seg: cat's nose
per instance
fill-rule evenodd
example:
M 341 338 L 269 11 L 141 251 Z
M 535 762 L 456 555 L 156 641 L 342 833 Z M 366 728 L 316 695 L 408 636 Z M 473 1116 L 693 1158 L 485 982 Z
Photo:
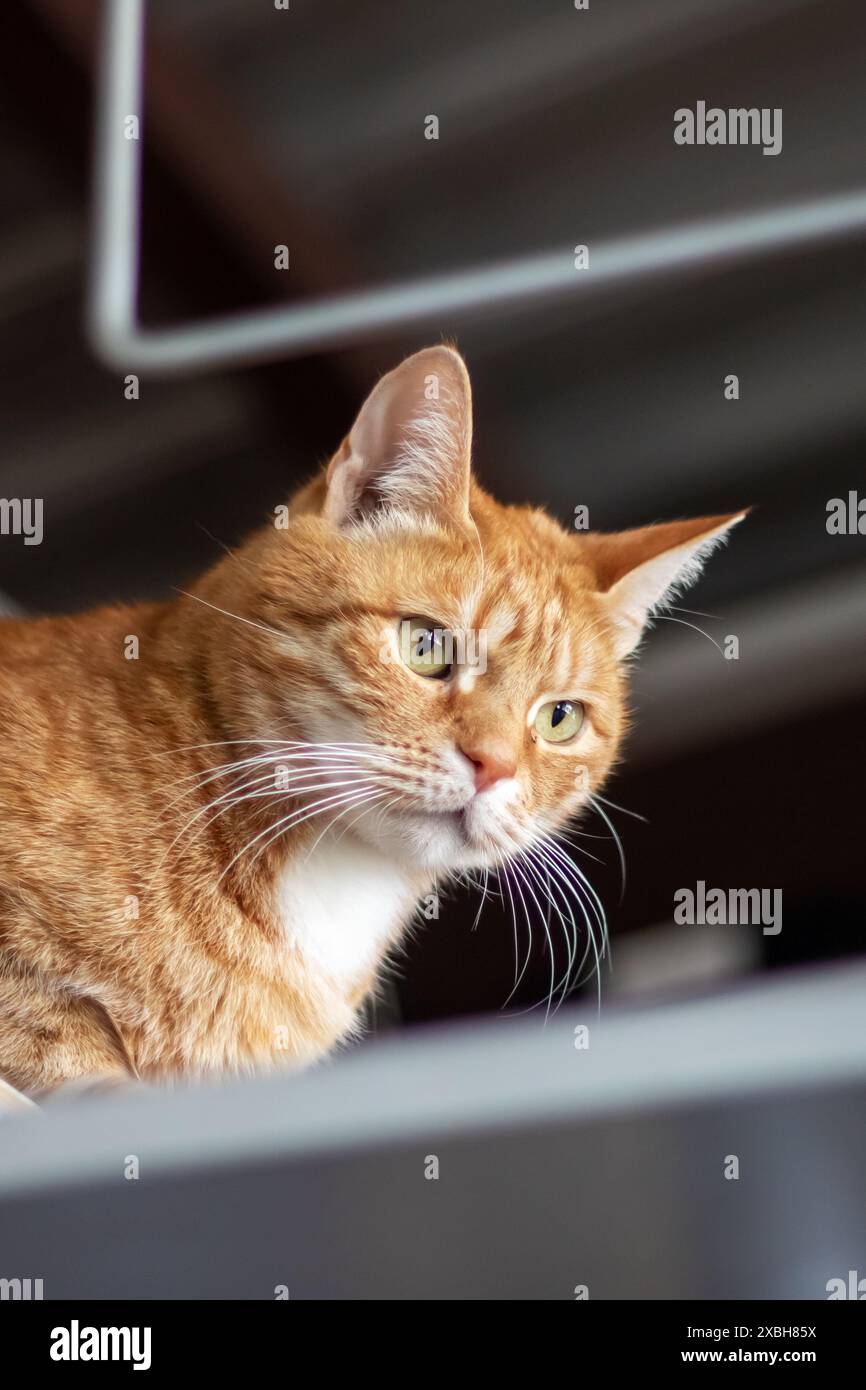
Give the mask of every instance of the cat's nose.
M 497 740 L 481 743 L 474 743 L 467 747 L 460 747 L 463 754 L 474 766 L 475 790 L 479 792 L 486 790 L 501 780 L 514 777 L 516 770 L 516 760 L 513 750 L 506 742 Z

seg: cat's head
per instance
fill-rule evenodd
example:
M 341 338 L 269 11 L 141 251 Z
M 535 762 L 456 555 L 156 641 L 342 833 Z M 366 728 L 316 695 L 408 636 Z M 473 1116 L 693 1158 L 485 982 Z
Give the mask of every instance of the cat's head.
M 626 665 L 654 608 L 698 574 L 703 558 L 743 514 L 678 521 L 617 534 L 566 531 L 538 508 L 499 506 L 470 477 L 472 406 L 468 374 L 460 356 L 448 347 L 434 347 L 410 357 L 377 384 L 327 470 L 292 502 L 289 524 L 256 543 L 250 614 L 266 628 L 289 634 L 287 645 L 249 630 L 235 636 L 261 648 L 253 672 L 244 675 L 257 737 L 288 737 L 318 746 L 318 779 L 303 785 L 304 757 L 293 766 L 306 799 L 325 798 L 320 822 L 369 840 L 428 873 L 495 864 L 558 828 L 600 789 L 617 755 L 624 729 Z

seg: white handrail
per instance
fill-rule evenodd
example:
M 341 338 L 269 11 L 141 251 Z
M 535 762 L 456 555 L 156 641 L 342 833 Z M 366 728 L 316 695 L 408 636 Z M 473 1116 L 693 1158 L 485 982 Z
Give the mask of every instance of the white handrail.
M 573 246 L 495 264 L 284 306 L 152 330 L 141 329 L 137 313 L 140 237 L 141 134 L 144 126 L 143 67 L 145 0 L 108 0 L 97 113 L 95 223 L 88 312 L 89 333 L 96 353 L 110 366 L 165 375 L 202 370 L 342 346 L 410 325 L 432 324 L 441 330 L 444 319 L 466 318 L 563 295 L 590 294 L 637 277 L 689 270 L 866 232 L 866 191 L 857 191 L 809 202 L 668 227 L 591 246 L 588 269 L 576 269 Z M 139 138 L 128 138 L 127 119 L 137 117 Z

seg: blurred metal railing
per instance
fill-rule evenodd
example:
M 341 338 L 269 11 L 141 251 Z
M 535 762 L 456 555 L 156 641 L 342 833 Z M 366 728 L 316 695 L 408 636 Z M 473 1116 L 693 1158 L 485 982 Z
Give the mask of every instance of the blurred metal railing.
M 71 1099 L 4 1123 L 0 1148 L 0 1222 L 4 1274 L 39 1272 L 49 1298 L 273 1298 L 274 1283 L 287 1283 L 294 1298 L 571 1298 L 577 1282 L 599 1299 L 825 1298 L 828 1280 L 857 1267 L 866 1244 L 866 1041 L 862 1027 L 866 967 L 847 961 L 835 968 L 801 973 L 658 1009 L 617 1010 L 599 1021 L 578 1006 L 563 1008 L 544 1028 L 531 1017 L 417 1032 L 362 1048 L 304 1074 Z M 123 1180 L 124 1155 L 139 1155 L 143 1182 Z M 742 1181 L 726 1182 L 723 1167 L 733 1153 L 743 1166 Z M 441 1162 L 441 1181 L 425 1181 L 425 1164 Z
M 572 246 L 491 265 L 285 306 L 153 330 L 141 328 L 137 313 L 140 250 L 141 140 L 144 125 L 143 92 L 145 0 L 108 0 L 97 116 L 94 240 L 88 314 L 90 336 L 96 352 L 110 366 L 159 374 L 188 372 L 342 346 L 409 325 L 470 317 L 563 295 L 590 294 L 636 278 L 712 266 L 866 232 L 866 192 L 858 191 L 820 200 L 665 228 L 591 246 L 588 269 L 577 269 Z M 139 124 L 136 136 L 130 139 L 126 121 L 133 115 Z

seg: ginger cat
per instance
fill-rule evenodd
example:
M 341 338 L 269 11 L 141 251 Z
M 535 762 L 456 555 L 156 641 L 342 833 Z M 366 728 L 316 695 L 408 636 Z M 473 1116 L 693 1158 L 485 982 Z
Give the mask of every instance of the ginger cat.
M 78 617 L 0 621 L 0 805 L 0 1079 L 35 1096 L 76 1078 L 159 1079 L 308 1063 L 351 1034 L 386 953 L 400 938 L 420 898 L 454 872 L 511 864 L 530 883 L 576 883 L 552 835 L 598 791 L 616 757 L 625 724 L 626 664 L 654 607 L 699 570 L 701 559 L 744 513 L 658 525 L 614 535 L 568 533 L 537 508 L 500 506 L 470 477 L 471 391 L 464 362 L 452 348 L 434 347 L 412 356 L 377 384 L 329 467 L 298 493 L 288 508 L 172 602 L 105 608 Z

